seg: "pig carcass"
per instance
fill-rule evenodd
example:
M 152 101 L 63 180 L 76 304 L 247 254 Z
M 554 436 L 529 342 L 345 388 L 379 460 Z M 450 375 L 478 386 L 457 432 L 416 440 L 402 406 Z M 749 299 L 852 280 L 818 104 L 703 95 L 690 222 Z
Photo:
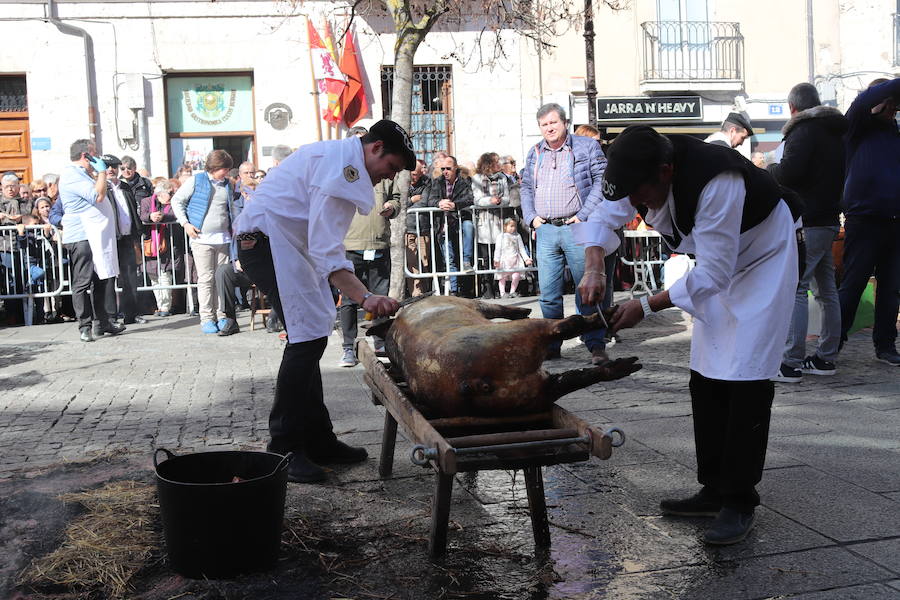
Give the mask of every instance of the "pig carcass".
M 550 374 L 541 367 L 550 341 L 573 338 L 587 331 L 604 327 L 599 315 L 576 315 L 562 319 L 528 319 L 531 310 L 448 296 L 432 296 L 410 304 L 400 310 L 394 319 L 373 325 L 367 333 L 384 338 L 386 352 L 392 363 L 400 370 L 419 406 L 430 416 L 448 417 L 481 415 L 510 416 L 547 410 L 560 397 L 598 382 L 615 380 L 627 376 L 641 368 L 636 357 L 613 360 L 603 365 Z M 491 321 L 496 318 L 510 319 L 506 321 Z

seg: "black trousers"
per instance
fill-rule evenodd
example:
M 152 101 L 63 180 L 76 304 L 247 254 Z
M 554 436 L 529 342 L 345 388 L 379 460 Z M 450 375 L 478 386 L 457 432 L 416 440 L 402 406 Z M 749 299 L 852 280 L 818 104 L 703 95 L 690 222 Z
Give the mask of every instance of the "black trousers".
M 235 288 L 240 288 L 243 295 L 250 288 L 253 283 L 243 271 L 235 271 L 233 263 L 229 262 L 218 266 L 215 273 L 215 282 L 219 297 L 219 309 L 225 314 L 226 318 L 236 320 L 236 307 Z
M 104 279 L 99 279 L 95 273 L 92 257 L 92 253 L 88 240 L 81 241 L 64 245 L 69 257 L 72 281 L 72 299 L 76 317 L 79 322 L 79 328 L 90 327 L 94 318 L 102 325 L 109 324 L 109 317 L 105 305 L 107 287 L 114 284 L 114 278 Z
M 277 378 L 274 401 L 269 418 L 270 442 L 267 449 L 274 452 L 304 451 L 333 444 L 336 440 L 329 414 L 324 402 L 323 390 L 319 362 L 327 345 L 327 337 L 297 343 L 287 343 Z M 277 285 L 277 279 L 268 240 L 260 236 L 253 247 L 244 249 L 240 240 L 238 256 L 245 274 L 266 294 L 273 308 L 281 320 L 286 323 Z
M 746 381 L 728 381 L 709 379 L 691 370 L 690 386 L 693 414 L 698 480 L 705 488 L 705 492 L 717 495 L 724 505 L 747 513 L 761 502 L 755 486 L 761 480 L 765 459 L 774 389 L 774 384 L 768 380 Z
M 117 252 L 119 267 L 118 285 L 122 290 L 117 302 L 116 285 L 107 286 L 105 297 L 105 311 L 114 318 L 120 312 L 126 321 L 133 321 L 138 314 L 137 293 L 137 279 L 135 249 L 135 238 L 130 234 L 117 239 Z
M 346 251 L 347 258 L 353 262 L 355 274 L 374 295 L 384 295 L 388 294 L 391 267 L 390 260 L 390 249 L 383 249 L 381 257 L 368 261 L 364 260 L 362 252 Z M 338 315 L 343 336 L 343 349 L 350 349 L 354 347 L 357 334 L 358 318 L 358 305 L 346 297 L 343 297 L 341 305 L 338 310 Z
M 841 340 L 845 341 L 854 320 L 861 297 L 871 276 L 876 276 L 877 286 L 874 311 L 875 315 L 872 337 L 876 352 L 896 350 L 898 308 L 900 308 L 900 218 L 883 218 L 850 216 L 846 218 L 843 259 L 843 276 L 838 293 L 841 307 Z

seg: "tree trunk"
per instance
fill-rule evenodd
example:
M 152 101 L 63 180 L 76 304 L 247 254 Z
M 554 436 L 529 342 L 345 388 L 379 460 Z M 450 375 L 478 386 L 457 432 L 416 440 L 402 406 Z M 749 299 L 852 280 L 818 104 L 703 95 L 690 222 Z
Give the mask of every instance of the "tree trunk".
M 392 101 L 391 119 L 398 123 L 407 131 L 411 131 L 411 102 L 413 82 L 413 65 L 415 52 L 423 36 L 408 35 L 401 41 L 399 37 L 396 49 Z M 405 296 L 405 274 L 404 267 L 406 216 L 410 176 L 409 171 L 402 171 L 396 178 L 395 183 L 400 193 L 401 214 L 391 222 L 391 257 L 390 296 L 399 300 Z

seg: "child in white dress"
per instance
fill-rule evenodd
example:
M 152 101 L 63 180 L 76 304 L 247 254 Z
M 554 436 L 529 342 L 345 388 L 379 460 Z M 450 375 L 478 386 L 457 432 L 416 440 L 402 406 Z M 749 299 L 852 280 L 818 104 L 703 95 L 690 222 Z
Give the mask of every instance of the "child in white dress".
M 512 218 L 507 218 L 504 222 L 503 231 L 496 241 L 494 255 L 494 267 L 498 269 L 521 269 L 532 264 L 532 260 L 528 255 L 521 238 L 517 231 L 517 221 Z M 495 274 L 499 283 L 501 298 L 512 297 L 518 297 L 516 290 L 522 276 L 522 272 L 503 272 Z M 507 294 L 506 287 L 507 282 L 511 282 L 510 289 Z

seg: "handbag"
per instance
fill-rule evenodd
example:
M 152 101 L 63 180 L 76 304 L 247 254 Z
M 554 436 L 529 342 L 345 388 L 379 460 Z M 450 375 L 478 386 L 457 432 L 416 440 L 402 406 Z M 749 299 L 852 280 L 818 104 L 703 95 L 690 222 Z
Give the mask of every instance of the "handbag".
M 151 230 L 149 237 L 143 240 L 143 252 L 145 257 L 156 257 L 168 251 L 166 237 L 160 231 L 166 226 L 154 225 Z M 151 200 L 151 212 L 156 212 L 156 204 L 155 198 Z

